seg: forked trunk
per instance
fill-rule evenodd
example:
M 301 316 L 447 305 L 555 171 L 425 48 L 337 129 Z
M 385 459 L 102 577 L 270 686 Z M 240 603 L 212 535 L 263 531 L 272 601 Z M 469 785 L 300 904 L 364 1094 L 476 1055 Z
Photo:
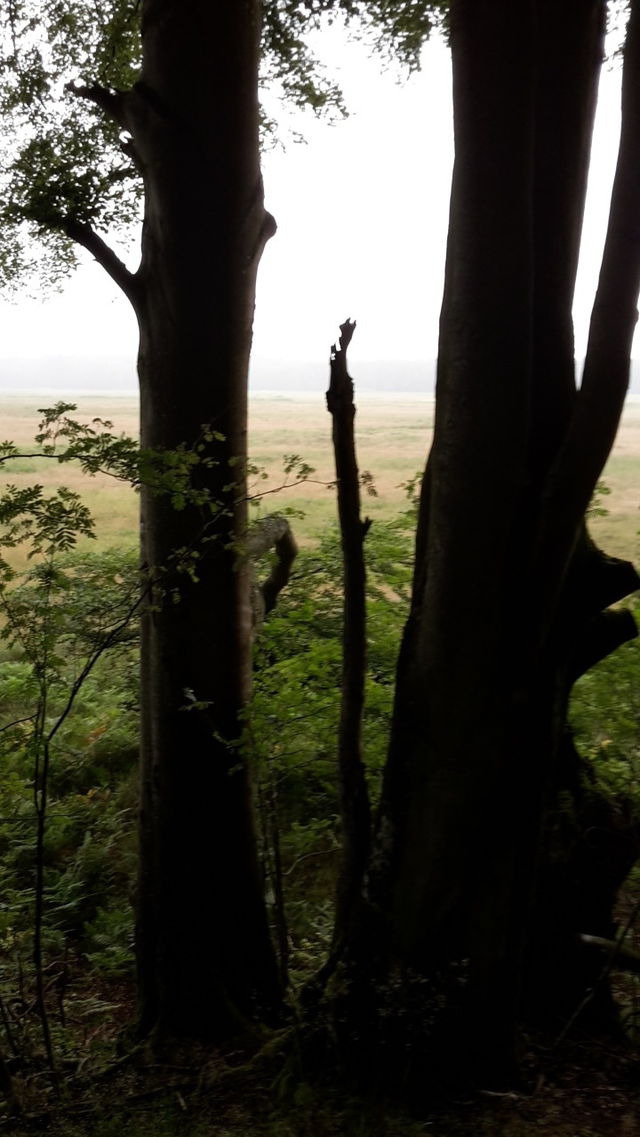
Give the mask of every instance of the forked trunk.
M 451 15 L 456 146 L 444 299 L 441 319 L 434 441 L 422 494 L 412 608 L 400 656 L 392 737 L 373 853 L 348 958 L 370 979 L 370 988 L 351 971 L 360 1016 L 369 1001 L 390 999 L 402 973 L 405 986 L 425 998 L 420 1020 L 446 1012 L 458 1064 L 465 1048 L 476 1075 L 505 1073 L 513 1062 L 524 955 L 548 800 L 558 787 L 557 758 L 564 732 L 568 696 L 580 656 L 598 658 L 599 612 L 634 586 L 634 570 L 599 557 L 581 527 L 581 519 L 612 440 L 611 421 L 620 413 L 619 384 L 612 386 L 610 405 L 597 411 L 575 389 L 571 312 L 594 109 L 604 30 L 601 0 L 577 0 L 554 6 L 546 0 L 452 0 Z M 629 253 L 612 290 L 611 271 L 601 284 L 628 311 L 640 246 L 628 232 Z M 572 442 L 587 423 L 597 439 L 598 460 L 581 464 Z M 628 621 L 617 623 L 604 654 L 633 633 Z M 625 68 L 633 85 L 635 39 L 630 35 Z M 600 355 L 587 364 L 587 383 L 606 402 L 605 386 L 588 383 Z M 634 171 L 628 132 L 623 169 Z M 635 103 L 627 96 L 627 117 L 634 122 Z M 628 327 L 621 338 L 628 363 Z M 600 327 L 604 296 L 596 307 Z

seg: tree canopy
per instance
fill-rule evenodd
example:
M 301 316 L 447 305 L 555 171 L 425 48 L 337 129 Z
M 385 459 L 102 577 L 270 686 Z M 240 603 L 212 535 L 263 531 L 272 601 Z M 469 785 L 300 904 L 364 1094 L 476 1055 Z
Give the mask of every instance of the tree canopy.
M 0 286 L 15 290 L 34 273 L 41 287 L 57 282 L 75 266 L 78 244 L 97 254 L 100 238 L 113 240 L 115 247 L 128 253 L 141 215 L 142 180 L 127 125 L 118 110 L 118 96 L 136 84 L 141 64 L 141 4 L 132 0 L 111 0 L 98 8 L 87 0 L 65 3 L 12 0 L 0 15 L 0 112 L 5 123 L 0 142 L 0 188 L 3 240 L 0 252 Z M 444 3 L 377 0 L 374 4 L 355 0 L 267 0 L 262 16 L 261 86 L 274 87 L 289 106 L 311 109 L 320 115 L 345 112 L 341 90 L 308 48 L 308 32 L 340 19 L 355 33 L 369 36 L 372 47 L 412 68 L 418 67 L 421 45 L 442 17 Z M 277 124 L 264 120 L 265 132 L 277 131 Z

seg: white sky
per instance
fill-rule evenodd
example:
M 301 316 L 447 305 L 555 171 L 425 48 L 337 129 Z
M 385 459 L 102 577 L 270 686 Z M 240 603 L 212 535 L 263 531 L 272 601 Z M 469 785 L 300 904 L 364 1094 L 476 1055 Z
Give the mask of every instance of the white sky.
M 322 49 L 343 86 L 351 117 L 333 126 L 316 122 L 307 114 L 302 125 L 309 145 L 289 144 L 264 156 L 266 203 L 278 221 L 278 233 L 266 248 L 260 271 L 254 342 L 254 356 L 274 360 L 324 359 L 339 322 L 349 315 L 359 321 L 351 359 L 414 360 L 435 358 L 442 285 L 452 151 L 449 54 L 439 41 L 426 46 L 422 71 L 402 85 L 358 44 L 346 44 L 337 28 L 323 34 Z M 1 356 L 102 355 L 136 355 L 136 324 L 128 304 L 98 265 L 88 260 L 63 293 L 45 302 L 0 303 L 0 352 Z M 585 237 L 575 308 L 577 356 L 584 353 L 590 306 L 597 278 L 619 130 L 619 72 L 605 67 L 602 79 Z

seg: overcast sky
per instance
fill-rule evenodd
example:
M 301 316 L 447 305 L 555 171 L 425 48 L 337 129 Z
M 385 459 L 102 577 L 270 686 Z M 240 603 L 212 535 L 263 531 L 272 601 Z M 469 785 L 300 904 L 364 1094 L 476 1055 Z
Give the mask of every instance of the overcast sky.
M 425 48 L 423 70 L 402 85 L 358 44 L 346 45 L 339 30 L 323 34 L 322 48 L 343 86 L 351 117 L 333 126 L 313 121 L 309 115 L 292 125 L 303 128 L 309 143 L 268 152 L 264 159 L 266 203 L 278 222 L 278 234 L 267 246 L 260 271 L 253 354 L 271 360 L 324 359 L 338 323 L 348 315 L 359 320 L 351 359 L 412 360 L 432 359 L 436 355 L 438 313 L 441 299 L 452 149 L 449 53 L 438 41 Z M 0 303 L 0 352 L 1 356 L 102 355 L 136 355 L 136 324 L 128 305 L 98 265 L 88 260 L 61 296 L 39 302 Z M 590 306 L 597 277 L 619 128 L 619 72 L 609 67 L 603 72 L 586 229 L 575 313 L 578 356 L 584 351 Z

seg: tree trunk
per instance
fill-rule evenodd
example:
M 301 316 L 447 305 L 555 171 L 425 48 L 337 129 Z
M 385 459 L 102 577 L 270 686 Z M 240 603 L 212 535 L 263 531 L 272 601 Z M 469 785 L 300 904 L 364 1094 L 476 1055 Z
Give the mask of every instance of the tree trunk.
M 504 904 L 513 887 L 513 848 L 517 823 L 512 796 L 513 677 L 521 676 L 524 663 L 514 611 L 517 588 L 514 554 L 525 484 L 531 360 L 533 253 L 532 179 L 534 128 L 533 83 L 534 65 L 532 4 L 459 2 L 451 7 L 456 153 L 452 191 L 445 291 L 441 318 L 435 430 L 418 540 L 423 560 L 416 570 L 416 592 L 400 661 L 392 737 L 378 828 L 378 874 L 372 875 L 370 900 L 389 915 L 391 957 L 428 975 L 470 959 L 473 976 L 465 980 L 471 1001 L 494 1000 L 491 1025 L 508 1035 L 512 942 Z M 495 1038 L 495 1048 L 509 1050 L 509 1040 Z M 484 1020 L 479 1004 L 473 1018 Z
M 439 351 L 434 440 L 422 492 L 412 606 L 400 656 L 392 735 L 374 847 L 349 952 L 356 1016 L 384 1003 L 398 987 L 421 991 L 433 1035 L 441 1019 L 459 1065 L 465 1052 L 475 1077 L 500 1077 L 513 1065 L 526 941 L 548 805 L 559 785 L 557 764 L 577 662 L 609 650 L 633 633 L 627 621 L 600 617 L 601 610 L 633 588 L 634 572 L 599 555 L 585 533 L 583 515 L 614 436 L 630 345 L 628 315 L 639 262 L 630 198 L 635 176 L 636 61 L 635 4 L 625 62 L 626 122 L 610 227 L 612 256 L 606 253 L 583 391 L 575 390 L 571 312 L 597 84 L 604 30 L 601 0 L 574 0 L 559 6 L 544 0 L 452 0 L 451 15 L 456 149 Z M 603 344 L 611 346 L 615 380 L 607 397 L 603 369 Z M 618 235 L 624 232 L 630 251 L 621 257 Z M 390 1016 L 378 1015 L 378 1041 Z M 612 299 L 615 320 L 601 322 Z M 589 928 L 571 928 L 573 944 Z M 578 437 L 590 446 L 587 456 L 576 448 Z
M 143 64 L 140 80 L 127 98 L 126 118 L 135 157 L 144 178 L 146 204 L 136 306 L 140 332 L 141 439 L 143 448 L 162 449 L 195 442 L 206 422 L 221 436 L 201 456 L 213 460 L 198 467 L 199 483 L 219 505 L 214 519 L 192 505 L 180 511 L 147 488 L 142 494 L 142 560 L 157 580 L 155 602 L 143 619 L 142 646 L 141 830 L 137 936 L 141 1031 L 213 1039 L 227 1036 L 244 1017 L 273 1009 L 278 1000 L 277 970 L 269 935 L 255 839 L 251 780 L 241 738 L 250 682 L 251 611 L 247 563 L 241 552 L 246 528 L 246 437 L 247 381 L 257 265 L 275 223 L 264 210 L 258 148 L 257 78 L 260 4 L 255 0 L 146 0 L 143 6 Z M 180 548 L 198 551 L 197 583 L 186 572 L 163 593 L 161 574 Z

